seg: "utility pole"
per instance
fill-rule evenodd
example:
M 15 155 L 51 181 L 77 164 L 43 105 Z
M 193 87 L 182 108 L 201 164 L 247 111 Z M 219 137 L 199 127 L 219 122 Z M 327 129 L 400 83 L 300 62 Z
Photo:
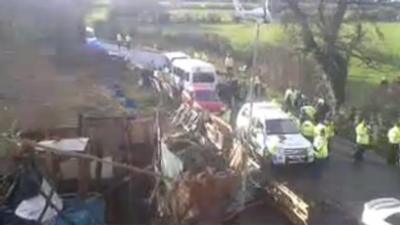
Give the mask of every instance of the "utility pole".
M 247 133 L 249 133 L 252 125 L 253 112 L 254 92 L 254 83 L 256 71 L 256 67 L 255 66 L 257 61 L 258 53 L 258 47 L 260 31 L 260 24 L 261 23 L 257 22 L 256 27 L 256 34 L 254 43 L 253 48 L 252 64 L 250 78 L 250 83 L 249 90 L 248 99 L 250 102 L 250 108 L 249 121 L 250 121 L 247 128 Z M 246 198 L 247 176 L 248 175 L 247 162 L 243 169 L 242 174 L 241 193 L 240 206 L 243 210 L 245 204 Z
M 256 66 L 258 55 L 259 36 L 260 34 L 260 24 L 261 23 L 257 22 L 256 27 L 256 34 L 253 46 L 252 66 L 251 70 L 250 83 L 248 99 L 250 102 L 250 122 L 248 126 L 248 131 L 250 130 L 252 117 L 253 117 L 253 113 L 254 93 L 254 85 L 256 73 Z

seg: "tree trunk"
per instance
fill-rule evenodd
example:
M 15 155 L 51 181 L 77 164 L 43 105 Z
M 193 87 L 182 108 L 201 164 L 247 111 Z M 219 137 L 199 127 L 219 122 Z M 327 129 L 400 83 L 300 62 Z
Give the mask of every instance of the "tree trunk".
M 346 94 L 346 86 L 348 74 L 348 63 L 344 56 L 337 52 L 330 52 L 325 54 L 317 56 L 318 61 L 322 66 L 322 68 L 326 75 L 332 87 L 336 100 L 337 107 L 344 103 Z

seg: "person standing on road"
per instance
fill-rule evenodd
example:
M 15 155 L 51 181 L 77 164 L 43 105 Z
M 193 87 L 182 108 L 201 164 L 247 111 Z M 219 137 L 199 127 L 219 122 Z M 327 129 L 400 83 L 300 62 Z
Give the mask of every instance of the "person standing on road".
M 390 144 L 390 149 L 388 153 L 388 159 L 387 157 L 388 164 L 393 165 L 399 165 L 400 163 L 399 164 L 400 144 L 400 122 L 397 122 L 388 132 L 387 137 L 388 135 L 388 140 Z
M 326 134 L 328 141 L 328 149 L 331 150 L 332 140 L 335 135 L 335 125 L 333 121 L 331 120 L 327 120 L 324 122 L 326 125 Z
M 313 143 L 313 145 L 315 149 L 314 156 L 315 154 L 316 159 L 321 160 L 327 159 L 328 157 L 329 152 L 328 145 L 328 139 L 326 133 L 324 129 L 322 129 L 315 137 Z
M 208 62 L 208 57 L 206 53 L 204 52 L 202 52 L 200 58 L 202 60 L 206 62 Z
M 260 98 L 262 94 L 262 89 L 261 80 L 259 76 L 260 75 L 256 75 L 254 78 L 254 94 L 255 98 Z
M 117 33 L 116 38 L 118 48 L 120 51 L 123 43 L 123 38 L 121 34 L 122 33 Z
M 323 128 L 314 138 L 313 142 L 314 150 L 314 155 L 315 159 L 314 164 L 315 168 L 313 171 L 314 176 L 318 179 L 320 179 L 322 175 L 323 169 L 323 168 L 327 162 L 327 161 L 329 154 L 328 141 L 326 136 L 326 132 Z
M 317 101 L 316 107 L 316 111 L 315 116 L 316 116 L 316 120 L 322 120 L 326 119 L 326 117 L 330 109 L 329 105 L 326 102 L 323 98 L 319 98 Z
M 286 89 L 284 96 L 284 102 L 285 110 L 284 108 L 285 112 L 291 111 L 290 110 L 292 109 L 292 105 L 293 91 L 292 87 L 290 85 L 290 87 Z
M 353 156 L 354 158 L 354 160 L 358 161 L 363 160 L 363 156 L 366 149 L 368 149 L 368 148 L 370 144 L 370 129 L 365 120 L 366 119 L 362 119 L 361 121 L 356 127 L 355 131 L 356 135 L 356 139 L 357 149 Z
M 196 50 L 193 54 L 193 58 L 198 59 L 202 58 L 201 57 L 201 54 L 197 51 Z
M 228 53 L 226 56 L 224 63 L 225 65 L 226 71 L 228 76 L 231 77 L 233 76 L 234 62 L 234 61 L 230 54 Z
M 131 46 L 132 39 L 130 35 L 128 34 L 126 35 L 125 36 L 125 44 L 127 49 L 130 50 Z

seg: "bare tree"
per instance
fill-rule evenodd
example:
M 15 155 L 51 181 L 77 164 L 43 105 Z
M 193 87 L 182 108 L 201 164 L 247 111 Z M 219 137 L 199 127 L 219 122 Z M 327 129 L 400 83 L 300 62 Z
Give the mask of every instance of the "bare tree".
M 350 8 L 353 13 L 364 13 L 365 5 L 370 3 L 366 1 L 358 0 L 353 1 L 349 0 L 314 0 L 308 3 L 317 5 L 316 10 L 311 10 L 298 0 L 283 0 L 287 5 L 300 27 L 300 34 L 302 42 L 302 50 L 306 53 L 311 53 L 313 57 L 321 67 L 326 76 L 327 81 L 329 82 L 333 90 L 337 106 L 341 105 L 345 100 L 345 89 L 347 81 L 349 64 L 352 56 L 371 66 L 374 62 L 364 49 L 362 44 L 367 32 L 363 29 L 363 24 L 361 20 L 352 22 L 345 25 L 353 28 L 343 33 L 343 29 L 346 18 L 346 14 Z M 379 3 L 374 4 L 379 6 Z

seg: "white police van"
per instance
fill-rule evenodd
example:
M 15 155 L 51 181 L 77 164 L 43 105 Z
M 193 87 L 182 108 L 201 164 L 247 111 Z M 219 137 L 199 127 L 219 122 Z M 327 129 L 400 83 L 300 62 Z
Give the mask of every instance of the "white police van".
M 177 59 L 172 62 L 172 74 L 175 80 L 175 84 L 178 88 L 188 90 L 192 90 L 196 87 L 200 87 L 204 88 L 215 89 L 217 85 L 217 76 L 215 67 L 211 64 L 197 59 Z
M 302 135 L 293 119 L 286 113 L 280 109 L 279 105 L 272 102 L 255 102 L 252 106 L 252 118 L 250 118 L 250 103 L 244 104 L 238 113 L 236 123 L 236 131 L 247 139 L 255 149 L 258 154 L 264 157 L 271 156 L 273 165 L 279 165 L 303 163 L 310 163 L 314 161 L 314 154 L 313 145 Z

